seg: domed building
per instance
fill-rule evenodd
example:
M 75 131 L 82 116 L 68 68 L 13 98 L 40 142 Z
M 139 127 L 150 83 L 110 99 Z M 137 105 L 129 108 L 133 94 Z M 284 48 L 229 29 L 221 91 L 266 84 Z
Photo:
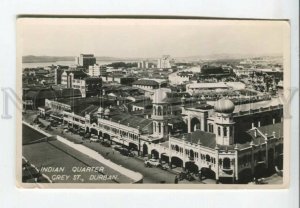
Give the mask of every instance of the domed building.
M 104 110 L 104 116 L 107 117 L 111 115 L 111 112 L 109 108 L 108 108 Z
M 104 108 L 100 107 L 97 109 L 97 117 L 99 118 L 103 116 L 104 112 Z
M 97 111 L 98 114 L 103 114 L 104 112 L 104 108 L 100 107 L 99 107 Z
M 214 108 L 215 114 L 211 114 L 213 115 L 208 119 L 208 126 L 212 133 L 216 134 L 216 144 L 221 145 L 232 145 L 234 142 L 234 123 L 232 115 L 233 111 L 234 113 L 235 106 L 233 102 L 231 100 L 223 98 L 215 102 Z
M 222 98 L 223 99 L 221 99 L 217 101 L 216 102 L 214 106 L 214 108 L 215 112 L 224 114 L 228 114 L 233 113 L 234 109 L 235 109 L 235 105 L 234 104 L 231 100 Z
M 171 89 L 167 88 L 160 88 L 154 91 L 153 100 L 153 110 L 152 114 L 153 124 L 153 134 L 158 137 L 162 138 L 167 136 L 168 134 L 168 128 L 167 119 L 170 113 L 168 107 L 169 104 L 168 99 L 168 93 L 171 93 Z

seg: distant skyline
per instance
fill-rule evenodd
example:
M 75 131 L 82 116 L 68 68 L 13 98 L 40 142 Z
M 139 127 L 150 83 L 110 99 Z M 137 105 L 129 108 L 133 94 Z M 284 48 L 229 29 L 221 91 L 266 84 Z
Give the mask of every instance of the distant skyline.
M 54 18 L 46 19 L 42 18 L 38 19 L 27 19 L 18 19 L 18 33 L 21 46 L 21 52 L 22 56 L 30 55 L 41 56 L 77 56 L 81 53 L 91 53 L 97 56 L 102 56 L 122 58 L 155 58 L 167 54 L 173 57 L 208 56 L 215 54 L 259 55 L 278 54 L 282 54 L 285 46 L 289 28 L 287 22 L 273 21 L 250 21 L 228 20 L 175 20 L 153 19 L 148 20 L 126 19 L 62 19 Z

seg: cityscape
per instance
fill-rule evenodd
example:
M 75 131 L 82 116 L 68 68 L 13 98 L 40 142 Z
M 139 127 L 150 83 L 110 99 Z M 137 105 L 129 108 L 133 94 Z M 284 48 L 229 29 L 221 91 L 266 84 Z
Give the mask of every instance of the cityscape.
M 281 99 L 283 95 L 284 61 L 284 56 L 276 51 L 272 54 L 258 55 L 239 54 L 229 51 L 225 53 L 196 56 L 189 54 L 185 56 L 180 54 L 162 53 L 156 56 L 138 57 L 115 58 L 109 54 L 97 54 L 93 52 L 61 56 L 23 55 L 22 60 L 22 183 L 47 183 L 146 184 L 196 184 L 200 186 L 207 184 L 247 184 L 251 185 L 282 184 L 284 172 L 283 104 Z

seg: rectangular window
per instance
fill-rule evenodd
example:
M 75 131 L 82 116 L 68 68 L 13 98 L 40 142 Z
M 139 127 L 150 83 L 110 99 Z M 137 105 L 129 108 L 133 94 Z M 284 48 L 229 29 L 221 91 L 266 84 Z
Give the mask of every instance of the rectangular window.
M 227 134 L 227 127 L 223 127 L 223 134 L 226 138 Z

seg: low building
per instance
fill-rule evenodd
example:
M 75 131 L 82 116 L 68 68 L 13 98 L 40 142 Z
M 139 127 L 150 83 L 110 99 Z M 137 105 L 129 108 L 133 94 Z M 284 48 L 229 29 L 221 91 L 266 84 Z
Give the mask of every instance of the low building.
M 219 91 L 234 90 L 238 90 L 245 89 L 245 84 L 240 82 L 216 82 L 214 83 L 195 83 L 187 84 L 186 86 L 187 92 L 193 94 L 205 91 Z
M 73 89 L 59 89 L 61 90 L 51 88 L 37 89 L 32 88 L 24 91 L 23 100 L 25 109 L 36 109 L 39 107 L 45 106 L 46 100 L 54 100 L 62 98 L 72 98 L 81 97 L 81 93 L 79 90 Z
M 157 89 L 161 87 L 165 87 L 166 85 L 166 81 L 159 81 L 152 79 L 142 79 L 138 80 L 132 83 L 132 86 L 135 87 L 145 90 L 150 90 Z

